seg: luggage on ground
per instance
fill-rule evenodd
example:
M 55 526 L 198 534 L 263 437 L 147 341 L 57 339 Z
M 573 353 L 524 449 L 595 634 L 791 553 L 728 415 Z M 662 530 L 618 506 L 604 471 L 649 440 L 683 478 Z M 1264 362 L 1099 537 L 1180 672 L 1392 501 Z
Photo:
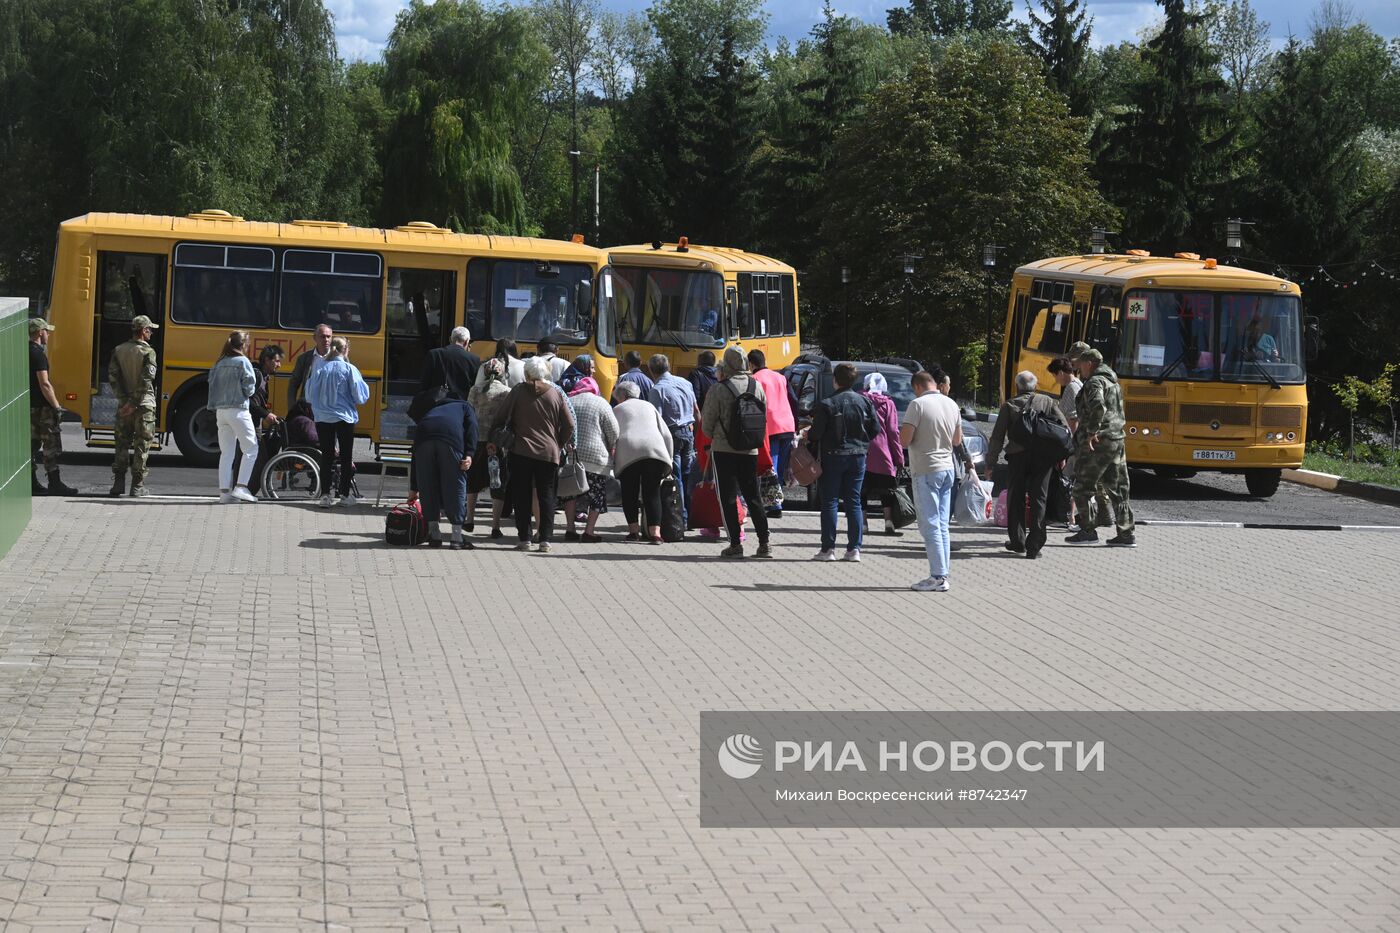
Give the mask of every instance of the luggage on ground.
M 418 545 L 427 540 L 428 534 L 427 524 L 422 513 L 420 504 L 416 501 L 412 503 L 402 503 L 393 507 L 386 516 L 385 540 L 387 544 L 399 546 Z
M 661 482 L 660 491 L 662 515 L 659 522 L 662 539 L 669 543 L 681 542 L 684 538 L 685 526 L 683 516 L 680 489 L 678 482 L 673 476 L 667 476 Z

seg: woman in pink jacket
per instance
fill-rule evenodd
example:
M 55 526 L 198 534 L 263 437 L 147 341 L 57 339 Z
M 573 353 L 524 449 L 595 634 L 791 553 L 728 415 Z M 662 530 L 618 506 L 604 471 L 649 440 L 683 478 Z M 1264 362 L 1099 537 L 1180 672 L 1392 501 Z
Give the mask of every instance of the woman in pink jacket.
M 863 381 L 861 392 L 873 405 L 881 430 L 870 442 L 866 457 L 866 470 L 863 488 L 865 492 L 879 492 L 885 519 L 885 534 L 896 536 L 903 534 L 895 528 L 893 521 L 893 494 L 897 484 L 896 474 L 904 464 L 904 454 L 899 435 L 899 421 L 895 403 L 888 393 L 888 385 L 884 376 L 878 372 L 868 374 Z

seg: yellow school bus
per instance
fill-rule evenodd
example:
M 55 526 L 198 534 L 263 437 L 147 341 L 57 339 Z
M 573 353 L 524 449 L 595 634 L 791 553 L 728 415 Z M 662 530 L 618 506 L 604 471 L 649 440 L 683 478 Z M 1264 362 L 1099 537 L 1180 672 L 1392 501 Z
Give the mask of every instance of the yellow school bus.
M 644 361 L 657 352 L 670 356 L 672 371 L 684 375 L 694 367 L 700 353 L 708 349 L 721 359 L 726 347 L 737 344 L 764 352 L 768 367 L 777 370 L 791 363 L 800 351 L 800 324 L 795 269 L 777 260 L 735 248 L 691 245 L 682 237 L 677 242 L 615 247 L 608 250 L 610 277 L 603 282 L 604 301 L 611 303 L 616 319 L 618 358 L 637 350 Z
M 1182 252 L 1169 259 L 1131 250 L 1124 255 L 1086 255 L 1045 259 L 1018 268 L 1014 276 L 1008 308 L 1000 378 L 1002 399 L 1014 394 L 1015 373 L 1031 370 L 1053 396 L 1061 391 L 1047 373 L 1047 364 L 1079 339 L 1098 349 L 1120 378 L 1125 402 L 1127 459 L 1132 466 L 1153 467 L 1163 475 L 1185 477 L 1202 470 L 1243 474 L 1251 495 L 1271 496 L 1277 488 L 1282 468 L 1300 467 L 1304 452 L 1307 417 L 1305 330 L 1297 284 Z
M 331 221 L 255 222 L 214 210 L 178 217 L 93 212 L 60 225 L 48 314 L 57 327 L 51 358 L 53 379 L 65 407 L 80 417 L 91 446 L 110 446 L 117 404 L 105 377 L 112 349 L 129 338 L 132 317 L 145 313 L 161 326 L 152 339 L 158 354 L 158 426 L 190 461 L 207 464 L 217 460 L 217 436 L 212 413 L 205 412 L 207 374 L 231 329 L 250 331 L 253 357 L 268 343 L 284 347 L 287 361 L 271 389 L 272 408 L 285 412 L 292 364 L 311 345 L 315 327 L 324 322 L 351 342 L 350 359 L 360 368 L 372 391 L 357 432 L 382 445 L 404 445 L 408 439 L 407 405 L 416 392 L 427 352 L 446 343 L 454 326 L 466 325 L 472 333 L 472 350 L 484 358 L 494 352 L 496 337 L 516 339 L 521 354 L 533 352 L 541 338 L 556 341 L 561 358 L 593 353 L 601 386 L 608 392 L 617 374 L 610 317 L 598 318 L 594 296 L 606 254 L 577 242 L 460 234 L 421 221 L 392 229 L 357 228 Z

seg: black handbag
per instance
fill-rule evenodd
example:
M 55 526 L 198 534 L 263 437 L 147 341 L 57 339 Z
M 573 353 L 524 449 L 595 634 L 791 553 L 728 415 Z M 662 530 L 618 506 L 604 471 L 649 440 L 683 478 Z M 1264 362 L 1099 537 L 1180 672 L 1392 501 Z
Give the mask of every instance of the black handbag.
M 901 485 L 897 485 L 892 492 L 891 510 L 892 522 L 896 528 L 902 528 L 914 523 L 917 519 L 917 512 L 911 496 L 907 488 Z

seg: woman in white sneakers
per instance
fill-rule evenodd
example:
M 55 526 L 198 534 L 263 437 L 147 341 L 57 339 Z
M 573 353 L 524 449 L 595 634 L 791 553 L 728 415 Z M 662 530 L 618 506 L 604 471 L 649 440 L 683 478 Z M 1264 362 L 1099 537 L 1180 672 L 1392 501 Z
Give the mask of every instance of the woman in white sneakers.
M 209 372 L 207 408 L 215 413 L 220 453 L 218 476 L 221 502 L 257 502 L 256 497 L 247 488 L 257 457 L 259 443 L 249 408 L 249 400 L 256 388 L 256 375 L 247 354 L 250 338 L 247 332 L 235 331 L 230 333 L 220 357 Z M 243 453 L 236 484 L 232 477 L 235 449 L 241 447 Z

